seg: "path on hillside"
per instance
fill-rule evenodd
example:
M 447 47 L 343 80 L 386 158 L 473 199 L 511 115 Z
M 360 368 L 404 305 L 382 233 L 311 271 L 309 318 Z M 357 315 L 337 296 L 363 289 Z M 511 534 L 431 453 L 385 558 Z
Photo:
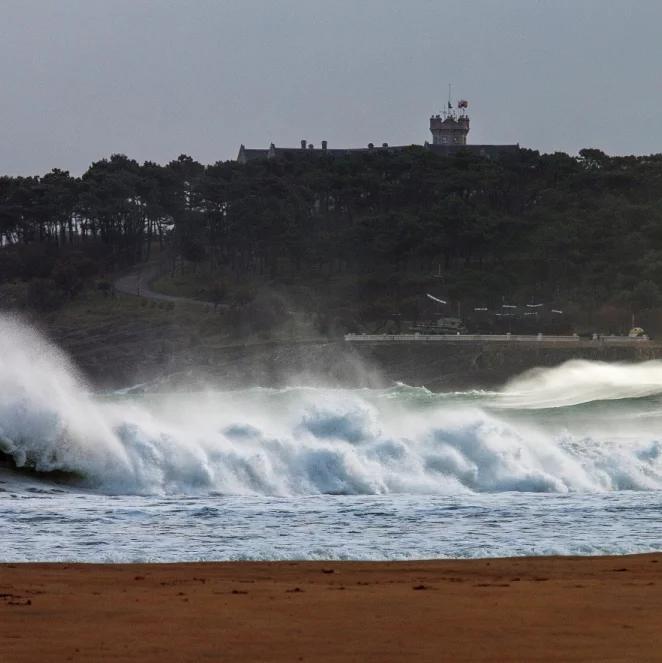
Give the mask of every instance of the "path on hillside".
M 114 285 L 117 292 L 145 298 L 150 300 L 168 302 L 189 304 L 207 307 L 213 307 L 215 303 L 187 297 L 171 295 L 157 292 L 151 289 L 150 284 L 156 277 L 158 273 L 158 268 L 154 265 L 146 265 L 125 274 L 114 281 Z M 228 304 L 217 304 L 216 308 L 225 308 Z

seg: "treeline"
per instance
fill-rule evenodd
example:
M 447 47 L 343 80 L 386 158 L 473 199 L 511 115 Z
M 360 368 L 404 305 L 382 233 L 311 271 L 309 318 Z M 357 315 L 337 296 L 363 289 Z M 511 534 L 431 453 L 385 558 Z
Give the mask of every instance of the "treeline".
M 535 299 L 593 310 L 610 303 L 641 311 L 659 305 L 662 285 L 662 156 L 610 157 L 597 150 L 583 150 L 577 158 L 562 154 L 542 155 L 528 150 L 493 161 L 465 153 L 443 158 L 418 147 L 399 152 L 380 150 L 339 158 L 326 157 L 318 151 L 247 163 L 221 162 L 204 167 L 186 155 L 164 166 L 148 162 L 142 165 L 120 154 L 95 163 L 79 178 L 57 169 L 41 177 L 0 177 L 0 279 L 47 279 L 70 297 L 89 279 L 149 258 L 152 248 L 159 245 L 175 269 L 198 269 L 231 284 L 247 279 L 289 284 L 315 284 L 315 297 L 335 287 L 334 306 L 343 299 L 378 318 L 396 310 L 411 317 L 421 292 L 434 286 L 436 294 L 469 304 L 494 307 L 507 299 L 523 302 Z

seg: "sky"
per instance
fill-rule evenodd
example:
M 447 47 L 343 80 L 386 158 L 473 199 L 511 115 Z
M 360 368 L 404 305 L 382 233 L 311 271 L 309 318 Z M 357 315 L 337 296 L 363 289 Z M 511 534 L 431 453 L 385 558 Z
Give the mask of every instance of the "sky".
M 94 161 L 120 152 L 138 160 L 165 163 L 184 153 L 206 164 L 235 158 L 241 143 L 249 147 L 298 146 L 302 138 L 318 146 L 326 139 L 331 147 L 359 147 L 369 143 L 420 144 L 429 139 L 429 116 L 445 107 L 451 82 L 454 97 L 470 101 L 470 143 L 514 143 L 543 152 L 563 151 L 574 154 L 583 147 L 599 148 L 611 154 L 662 153 L 662 1 L 649 0 L 0 0 L 0 174 L 41 174 L 57 167 L 79 175 Z

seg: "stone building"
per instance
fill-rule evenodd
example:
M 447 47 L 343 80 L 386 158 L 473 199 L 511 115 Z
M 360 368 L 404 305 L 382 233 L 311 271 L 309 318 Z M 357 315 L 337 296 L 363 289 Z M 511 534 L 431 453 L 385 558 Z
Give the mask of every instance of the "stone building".
M 467 145 L 466 139 L 469 129 L 469 118 L 465 111 L 457 113 L 450 110 L 442 114 L 433 115 L 430 119 L 430 129 L 433 138 L 432 145 Z
M 448 109 L 441 113 L 431 116 L 429 128 L 432 135 L 432 144 L 426 141 L 422 147 L 440 155 L 451 155 L 460 151 L 466 151 L 493 159 L 503 155 L 517 153 L 520 145 L 477 145 L 467 144 L 467 136 L 470 124 L 469 117 L 467 113 L 468 103 L 462 100 L 457 103 L 457 109 L 448 102 Z M 411 145 L 391 146 L 386 142 L 377 147 L 372 143 L 360 148 L 329 148 L 326 140 L 322 141 L 319 149 L 305 140 L 301 140 L 299 148 L 278 147 L 273 143 L 266 149 L 258 149 L 246 148 L 242 143 L 237 158 L 237 162 L 244 163 L 256 159 L 272 159 L 288 155 L 296 155 L 305 152 L 333 157 L 340 157 L 352 154 L 377 150 L 399 151 L 412 147 Z

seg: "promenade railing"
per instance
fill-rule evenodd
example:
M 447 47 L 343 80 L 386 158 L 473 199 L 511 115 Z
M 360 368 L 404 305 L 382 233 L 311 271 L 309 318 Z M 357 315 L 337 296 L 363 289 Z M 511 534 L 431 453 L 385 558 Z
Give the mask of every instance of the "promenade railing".
M 647 336 L 638 337 L 620 336 L 604 336 L 594 335 L 590 339 L 576 335 L 555 335 L 535 334 L 531 335 L 511 334 L 423 334 L 419 333 L 407 334 L 357 334 L 351 333 L 345 335 L 345 341 L 352 342 L 474 342 L 521 342 L 576 343 L 583 342 L 611 344 L 640 343 L 650 341 Z

